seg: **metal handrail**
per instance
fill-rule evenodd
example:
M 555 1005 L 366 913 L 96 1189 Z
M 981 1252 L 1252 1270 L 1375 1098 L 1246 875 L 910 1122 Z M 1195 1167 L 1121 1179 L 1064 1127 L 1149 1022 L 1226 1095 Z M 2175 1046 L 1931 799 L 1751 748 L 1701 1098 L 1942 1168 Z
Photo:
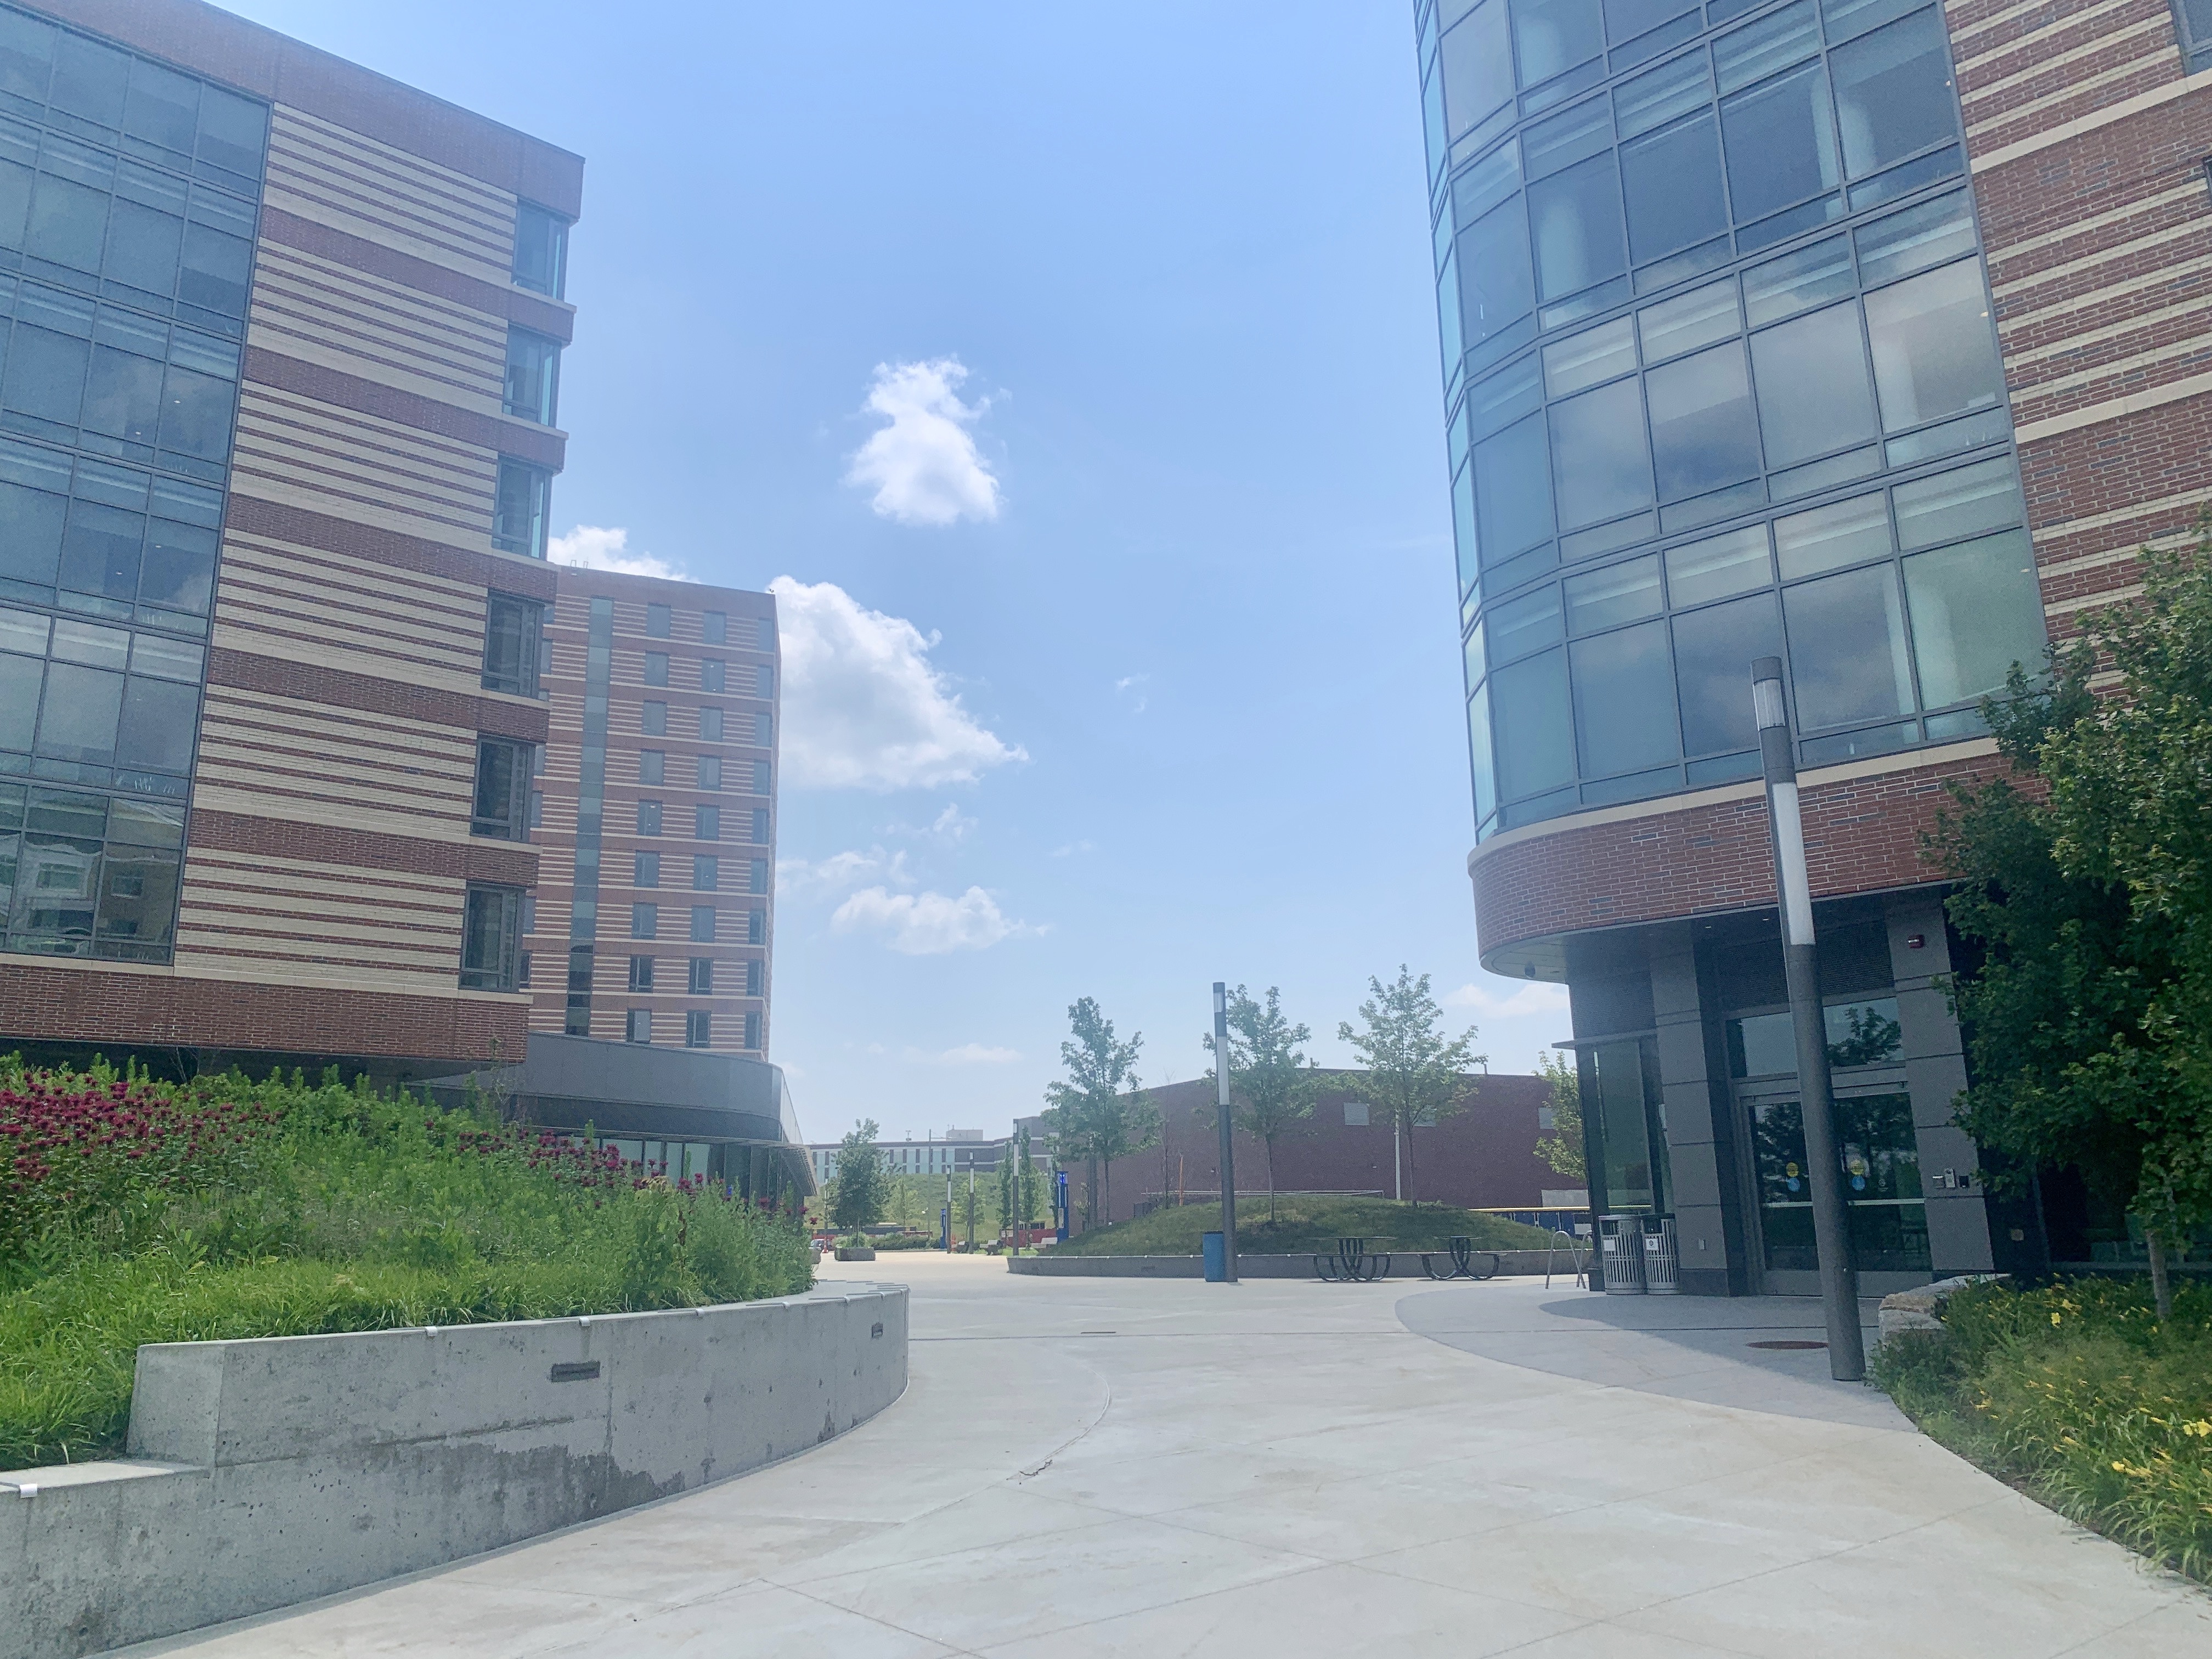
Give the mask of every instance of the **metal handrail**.
M 1553 1229 L 1547 1247 L 1544 1288 L 1549 1288 L 1557 1248 L 1556 1241 L 1564 1240 L 1569 1244 L 1570 1257 L 1576 1268 L 1576 1285 L 1577 1288 L 1589 1288 L 1589 1282 L 1583 1258 L 1574 1236 L 1562 1230 Z

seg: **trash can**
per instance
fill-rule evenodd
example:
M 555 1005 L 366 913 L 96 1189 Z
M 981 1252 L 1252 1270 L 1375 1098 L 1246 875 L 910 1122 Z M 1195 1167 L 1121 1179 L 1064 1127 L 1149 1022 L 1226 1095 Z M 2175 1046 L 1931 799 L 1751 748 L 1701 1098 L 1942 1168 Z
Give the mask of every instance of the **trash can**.
M 1600 1247 L 1603 1289 L 1607 1294 L 1644 1294 L 1647 1289 L 1644 1274 L 1644 1261 L 1642 1243 L 1642 1217 L 1632 1215 L 1605 1215 L 1599 1218 Z
M 1204 1278 L 1206 1281 L 1217 1283 L 1226 1282 L 1226 1250 L 1224 1232 L 1216 1231 L 1203 1232 L 1201 1240 Z
M 1671 1216 L 1645 1216 L 1642 1221 L 1643 1273 L 1645 1291 L 1651 1294 L 1679 1294 L 1679 1255 L 1675 1218 Z

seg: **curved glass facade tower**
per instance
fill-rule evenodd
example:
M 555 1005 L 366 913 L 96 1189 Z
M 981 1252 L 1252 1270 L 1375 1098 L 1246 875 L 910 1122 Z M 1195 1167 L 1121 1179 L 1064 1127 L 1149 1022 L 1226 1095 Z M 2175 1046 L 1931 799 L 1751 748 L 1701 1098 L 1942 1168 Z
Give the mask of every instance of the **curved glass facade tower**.
M 1573 812 L 1757 777 L 1747 665 L 1764 653 L 1784 657 L 1806 766 L 1821 766 L 1975 737 L 1975 705 L 2016 661 L 2039 662 L 2045 635 L 1942 10 L 1924 0 L 1479 0 L 1418 6 L 1478 840 Z

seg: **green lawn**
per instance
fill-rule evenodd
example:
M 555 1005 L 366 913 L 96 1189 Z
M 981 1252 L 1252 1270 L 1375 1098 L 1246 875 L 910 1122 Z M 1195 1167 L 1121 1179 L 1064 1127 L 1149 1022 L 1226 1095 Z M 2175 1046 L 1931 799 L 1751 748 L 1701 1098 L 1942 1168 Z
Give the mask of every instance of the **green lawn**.
M 1333 1250 L 1339 1236 L 1362 1235 L 1376 1240 L 1375 1249 L 1405 1251 L 1440 1249 L 1451 1236 L 1464 1235 L 1485 1249 L 1544 1249 L 1550 1237 L 1541 1230 L 1457 1206 L 1408 1203 L 1375 1198 L 1344 1198 L 1285 1194 L 1277 1200 L 1277 1221 L 1268 1223 L 1267 1200 L 1239 1195 L 1238 1249 L 1244 1254 L 1297 1254 Z M 1166 1208 L 1132 1221 L 1090 1231 L 1052 1247 L 1055 1252 L 1107 1255 L 1194 1255 L 1200 1253 L 1200 1234 L 1220 1228 L 1219 1206 L 1191 1205 Z

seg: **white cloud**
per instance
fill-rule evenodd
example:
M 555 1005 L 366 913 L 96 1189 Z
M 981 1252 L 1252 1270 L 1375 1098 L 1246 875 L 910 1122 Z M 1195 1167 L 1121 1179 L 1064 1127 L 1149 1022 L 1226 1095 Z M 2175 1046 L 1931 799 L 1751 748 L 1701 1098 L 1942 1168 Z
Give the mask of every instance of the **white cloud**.
M 1444 994 L 1438 1000 L 1443 1007 L 1466 1010 L 1493 1018 L 1566 1013 L 1570 1006 L 1566 987 L 1548 981 L 1500 982 L 1514 986 L 1509 992 L 1471 982 Z
M 964 404 L 956 391 L 969 373 L 956 356 L 877 366 L 865 409 L 887 421 L 852 458 L 845 483 L 875 490 L 871 503 L 875 514 L 908 525 L 946 526 L 964 518 L 988 520 L 999 515 L 1001 486 L 981 458 L 969 430 L 988 408 L 988 398 Z
M 1015 934 L 1036 931 L 1006 917 L 994 899 L 981 887 L 971 886 L 957 897 L 928 890 L 919 894 L 893 894 L 879 884 L 852 893 L 831 916 L 832 930 L 842 933 L 866 929 L 885 932 L 890 949 L 908 955 L 937 955 L 961 950 L 982 950 Z
M 973 1042 L 933 1053 L 912 1048 L 905 1050 L 905 1058 L 911 1062 L 944 1066 L 996 1065 L 1009 1064 L 1020 1060 L 1019 1051 L 1010 1048 L 988 1046 Z
M 1127 695 L 1133 704 L 1133 712 L 1138 714 L 1145 712 L 1148 705 L 1148 696 L 1141 690 L 1150 678 L 1147 674 L 1139 673 L 1121 678 L 1115 682 L 1114 690 L 1117 697 Z
M 941 841 L 955 843 L 963 840 L 977 825 L 979 820 L 962 814 L 957 805 L 948 804 L 929 827 L 927 833 Z
M 1050 856 L 1057 859 L 1089 853 L 1095 850 L 1095 843 L 1086 839 L 1063 845 L 1052 850 Z
M 688 581 L 696 580 L 654 555 L 629 550 L 627 529 L 580 525 L 566 534 L 550 537 L 547 551 L 550 563 L 660 579 Z
M 908 620 L 866 609 L 834 583 L 806 585 L 786 574 L 769 584 L 777 598 L 785 681 L 782 750 L 786 781 L 799 787 L 890 790 L 975 781 L 985 769 L 1029 757 L 980 725 L 927 655 L 939 636 L 924 635 Z
M 848 850 L 816 861 L 797 859 L 778 860 L 775 872 L 778 894 L 801 897 L 841 892 L 870 881 L 887 881 L 902 886 L 913 884 L 904 850 L 888 854 L 879 846 L 865 851 Z

